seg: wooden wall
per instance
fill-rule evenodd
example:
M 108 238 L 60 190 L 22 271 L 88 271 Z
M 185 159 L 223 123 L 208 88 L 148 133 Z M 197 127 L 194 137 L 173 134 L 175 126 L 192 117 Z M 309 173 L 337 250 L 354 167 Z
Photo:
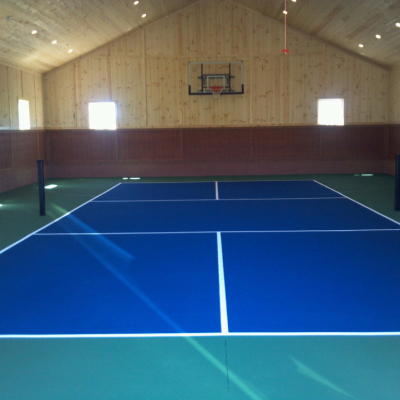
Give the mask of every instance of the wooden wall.
M 35 74 L 2 65 L 0 65 L 0 192 L 8 190 L 37 181 L 36 159 L 41 158 L 46 159 L 46 140 L 44 131 L 43 102 L 43 76 Z M 18 112 L 18 99 L 29 100 L 31 131 L 19 131 Z
M 136 129 L 111 131 L 69 130 L 52 130 L 48 131 L 52 173 L 58 177 L 187 176 L 218 175 L 308 174 L 313 173 L 384 173 L 387 150 L 388 135 L 386 125 L 367 126 L 324 127 L 320 126 L 309 127 L 301 126 L 293 127 L 207 128 Z
M 18 116 L 18 99 L 28 100 L 30 108 L 30 120 L 32 129 L 36 128 L 40 129 L 44 129 L 43 104 L 43 75 L 30 73 L 6 66 L 0 64 L 0 130 L 11 129 L 19 129 Z
M 361 59 L 292 29 L 288 30 L 289 55 L 283 55 L 283 25 L 235 3 L 225 0 L 204 0 L 123 37 L 89 54 L 46 74 L 44 78 L 46 113 L 46 127 L 60 129 L 88 129 L 88 101 L 117 101 L 119 128 L 160 128 L 228 126 L 317 125 L 317 99 L 327 97 L 343 97 L 345 101 L 345 124 L 381 124 L 388 121 L 388 70 Z M 243 60 L 245 95 L 223 96 L 216 101 L 210 96 L 188 96 L 188 61 Z
M 393 124 L 400 124 L 400 64 L 394 66 L 390 69 L 389 78 L 389 122 Z

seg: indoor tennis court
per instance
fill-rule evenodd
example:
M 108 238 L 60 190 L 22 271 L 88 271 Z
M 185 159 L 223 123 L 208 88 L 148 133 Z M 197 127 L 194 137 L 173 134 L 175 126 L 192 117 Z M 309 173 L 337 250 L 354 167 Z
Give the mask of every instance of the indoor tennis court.
M 400 90 L 400 1 L 394 0 L 187 0 L 49 1 L 6 0 L 0 1 L 0 400 L 74 400 L 78 399 L 193 400 L 398 400 L 400 396 Z

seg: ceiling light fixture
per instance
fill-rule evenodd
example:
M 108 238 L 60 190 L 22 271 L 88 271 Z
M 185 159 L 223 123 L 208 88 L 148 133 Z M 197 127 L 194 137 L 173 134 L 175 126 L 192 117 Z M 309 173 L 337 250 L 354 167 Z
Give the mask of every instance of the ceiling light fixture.
M 292 0 L 292 2 L 296 2 L 296 0 Z
M 57 42 L 57 40 L 53 40 L 52 43 L 52 44 L 56 44 Z
M 400 23 L 396 23 L 395 25 L 400 28 Z
M 286 10 L 283 11 L 284 14 L 288 14 Z
M 33 35 L 37 34 L 38 31 L 36 30 L 32 30 L 31 34 Z
M 361 48 L 363 48 L 365 46 L 362 44 L 357 45 Z
M 138 0 L 134 1 L 133 5 L 134 4 L 135 5 L 139 4 L 139 1 Z
M 142 14 L 142 18 L 145 18 L 146 16 L 146 14 Z
M 73 49 L 69 49 L 68 52 L 68 53 L 72 53 L 73 51 Z
M 381 39 L 381 35 L 377 34 L 375 37 L 378 39 Z

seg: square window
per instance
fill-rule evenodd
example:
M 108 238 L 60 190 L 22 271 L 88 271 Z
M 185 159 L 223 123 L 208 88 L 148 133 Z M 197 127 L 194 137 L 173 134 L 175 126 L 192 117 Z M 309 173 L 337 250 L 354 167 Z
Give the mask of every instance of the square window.
M 31 128 L 30 121 L 29 101 L 19 99 L 18 102 L 18 108 L 19 128 L 21 130 L 28 130 Z
M 318 125 L 344 125 L 344 99 L 318 99 Z
M 89 104 L 89 128 L 99 130 L 116 130 L 116 107 L 114 102 L 94 102 Z

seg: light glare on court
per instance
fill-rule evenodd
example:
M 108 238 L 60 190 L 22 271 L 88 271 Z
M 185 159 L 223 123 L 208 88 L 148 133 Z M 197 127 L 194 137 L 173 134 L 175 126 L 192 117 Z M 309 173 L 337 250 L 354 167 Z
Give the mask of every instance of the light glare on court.
M 53 184 L 51 184 L 46 186 L 45 185 L 45 189 L 52 189 L 58 186 L 59 185 Z

